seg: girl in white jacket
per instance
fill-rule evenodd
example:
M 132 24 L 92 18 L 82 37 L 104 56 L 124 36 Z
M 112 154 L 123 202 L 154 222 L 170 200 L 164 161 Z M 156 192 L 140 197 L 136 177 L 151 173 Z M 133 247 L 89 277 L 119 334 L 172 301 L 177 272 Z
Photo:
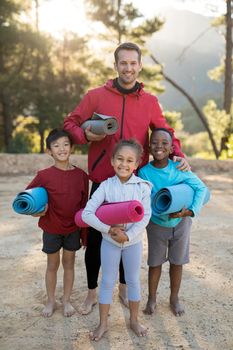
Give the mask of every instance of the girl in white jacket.
M 115 148 L 112 156 L 111 163 L 116 174 L 115 176 L 104 181 L 94 193 L 88 202 L 82 214 L 82 218 L 86 223 L 102 233 L 103 238 L 101 246 L 101 259 L 102 277 L 99 298 L 99 304 L 100 322 L 97 328 L 90 335 L 92 340 L 98 341 L 108 329 L 108 317 L 113 291 L 118 275 L 120 259 L 122 258 L 125 274 L 126 283 L 128 288 L 128 295 L 130 315 L 130 328 L 139 336 L 145 336 L 148 330 L 138 322 L 138 314 L 140 298 L 140 271 L 142 252 L 142 240 L 144 230 L 150 220 L 151 212 L 150 200 L 151 184 L 148 182 L 134 175 L 134 171 L 138 168 L 143 152 L 142 146 L 136 141 L 132 140 L 123 140 L 118 143 Z M 110 203 L 131 200 L 137 200 L 141 202 L 144 208 L 144 216 L 141 221 L 124 225 L 109 226 L 100 221 L 95 214 L 96 211 L 105 201 Z

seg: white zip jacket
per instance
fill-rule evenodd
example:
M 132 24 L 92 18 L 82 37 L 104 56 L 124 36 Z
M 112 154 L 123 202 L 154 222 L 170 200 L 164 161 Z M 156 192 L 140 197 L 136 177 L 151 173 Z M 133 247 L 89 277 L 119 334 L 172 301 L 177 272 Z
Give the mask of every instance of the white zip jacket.
M 130 178 L 126 183 L 122 183 L 116 175 L 102 182 L 89 200 L 82 214 L 82 219 L 90 226 L 101 232 L 104 239 L 105 239 L 120 247 L 124 246 L 124 247 L 135 244 L 142 240 L 144 230 L 150 220 L 151 214 L 151 207 L 150 196 L 152 187 L 151 183 L 132 174 Z M 128 201 L 130 200 L 137 200 L 142 203 L 144 210 L 144 216 L 141 221 L 134 223 L 130 223 L 126 225 L 125 231 L 129 239 L 130 240 L 122 244 L 113 240 L 108 232 L 109 232 L 111 226 L 103 223 L 95 214 L 96 210 L 105 202 L 112 203 L 122 201 Z

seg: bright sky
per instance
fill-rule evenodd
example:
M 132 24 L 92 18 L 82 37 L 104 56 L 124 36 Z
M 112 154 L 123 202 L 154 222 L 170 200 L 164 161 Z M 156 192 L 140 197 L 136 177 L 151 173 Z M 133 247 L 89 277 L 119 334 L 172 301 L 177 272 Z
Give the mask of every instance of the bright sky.
M 152 12 L 159 13 L 164 8 L 169 7 L 174 8 L 180 10 L 188 10 L 192 12 L 201 14 L 205 16 L 215 16 L 223 13 L 226 11 L 226 7 L 225 0 L 161 0 L 163 1 L 156 0 L 152 2 L 149 0 L 140 1 L 142 0 L 134 0 L 133 2 L 140 10 L 144 14 L 151 17 Z
M 84 7 L 83 0 L 49 0 L 45 1 L 41 2 L 39 10 L 39 25 L 40 29 L 49 32 L 55 36 L 66 30 L 76 32 L 80 35 L 85 35 L 89 30 L 89 24 L 86 19 Z
M 39 1 L 40 5 L 40 29 L 51 33 L 56 36 L 61 35 L 61 32 L 65 30 L 76 32 L 81 35 L 95 31 L 97 27 L 86 20 L 85 13 L 84 0 L 45 0 Z M 155 1 L 147 0 L 133 0 L 133 4 L 147 17 L 149 17 L 158 14 L 162 14 L 163 7 L 172 7 L 180 10 L 185 9 L 208 16 L 212 16 L 226 12 L 225 11 L 225 0 L 153 0 Z

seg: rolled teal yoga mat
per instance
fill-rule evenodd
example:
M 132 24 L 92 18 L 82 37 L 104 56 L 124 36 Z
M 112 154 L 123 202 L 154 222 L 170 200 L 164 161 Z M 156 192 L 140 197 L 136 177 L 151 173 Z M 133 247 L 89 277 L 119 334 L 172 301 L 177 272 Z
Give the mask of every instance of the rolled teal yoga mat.
M 15 212 L 19 214 L 31 215 L 34 214 L 44 211 L 45 207 L 48 202 L 48 198 L 47 191 L 42 187 L 37 187 L 35 188 L 26 190 L 19 193 L 18 194 L 14 200 L 12 205 Z
M 184 208 L 189 208 L 193 201 L 194 191 L 189 185 L 183 184 L 165 187 L 159 190 L 154 196 L 152 200 L 152 210 L 153 214 L 158 215 L 163 215 L 178 212 Z M 203 204 L 207 203 L 210 197 L 210 193 L 208 189 L 207 189 L 205 198 Z

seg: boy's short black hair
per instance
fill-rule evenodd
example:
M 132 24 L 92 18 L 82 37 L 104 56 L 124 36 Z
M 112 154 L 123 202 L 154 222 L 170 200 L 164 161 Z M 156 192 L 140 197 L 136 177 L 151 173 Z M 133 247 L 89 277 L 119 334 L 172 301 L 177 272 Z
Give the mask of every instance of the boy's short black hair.
M 69 140 L 71 147 L 73 144 L 73 142 L 71 137 L 69 133 L 66 131 L 65 130 L 56 128 L 56 129 L 51 130 L 46 139 L 46 147 L 47 149 L 51 149 L 51 143 L 62 137 L 67 137 Z
M 173 139 L 173 135 L 168 129 L 164 128 L 156 128 L 152 130 L 151 136 L 150 139 L 154 133 L 158 131 L 162 131 L 166 132 L 170 135 L 171 139 Z

